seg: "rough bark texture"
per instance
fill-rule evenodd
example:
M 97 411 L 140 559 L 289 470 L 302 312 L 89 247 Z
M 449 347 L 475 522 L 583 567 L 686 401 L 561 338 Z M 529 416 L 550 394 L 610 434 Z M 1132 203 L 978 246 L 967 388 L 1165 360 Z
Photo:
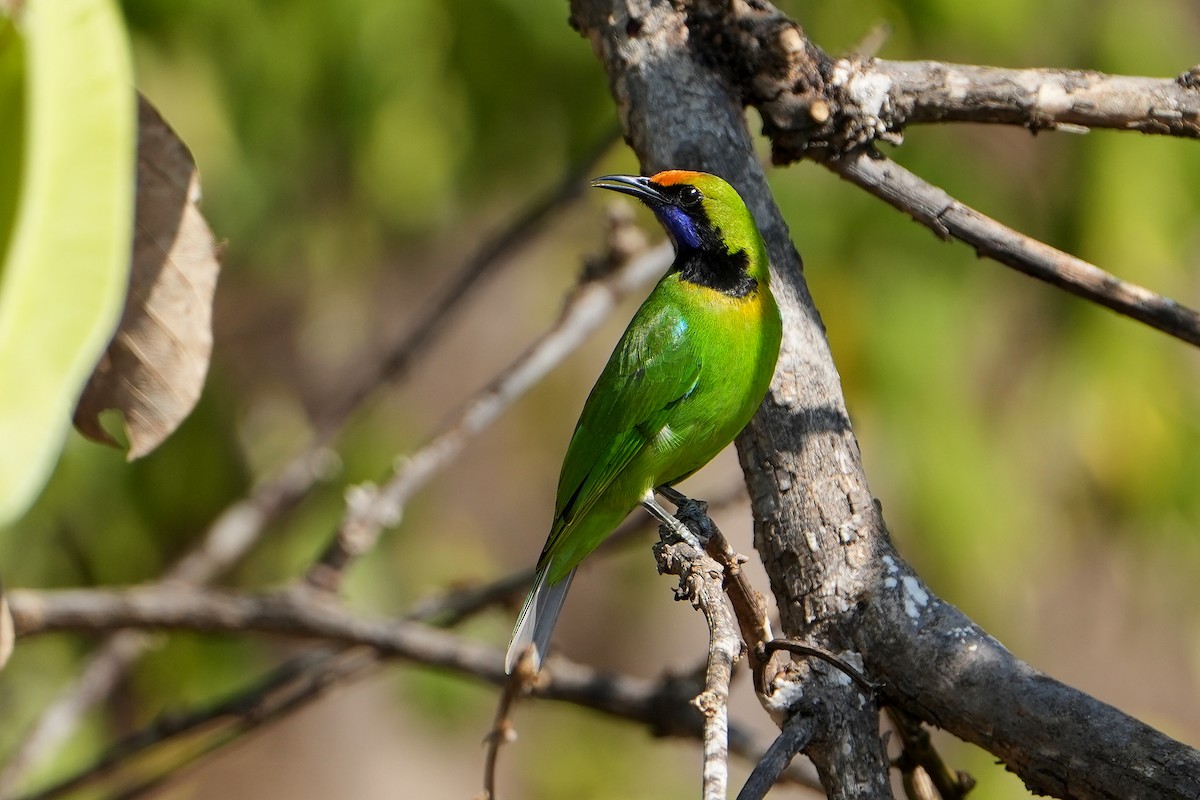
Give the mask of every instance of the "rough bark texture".
M 951 606 L 937 599 L 893 550 L 879 508 L 869 490 L 820 318 L 804 281 L 801 263 L 767 187 L 745 126 L 741 98 L 752 99 L 766 83 L 732 67 L 740 48 L 753 48 L 778 74 L 792 75 L 803 89 L 805 76 L 820 76 L 830 63 L 766 3 L 693 4 L 629 0 L 573 0 L 573 23 L 588 37 L 607 70 L 627 137 L 647 173 L 671 166 L 721 173 L 743 193 L 767 242 L 773 262 L 773 287 L 786 319 L 777 377 L 765 405 L 737 442 L 756 514 L 756 546 L 767 568 L 785 632 L 863 663 L 870 678 L 884 683 L 885 699 L 996 754 L 1036 792 L 1076 798 L 1200 797 L 1200 753 L 1028 667 Z M 877 707 L 837 672 L 801 662 L 791 682 L 763 701 L 782 719 L 799 712 L 817 719 L 817 734 L 805 750 L 817 767 L 830 797 L 889 797 L 886 758 L 878 737 Z M 816 131 L 835 99 L 809 94 L 806 103 Z M 770 127 L 773 109 L 760 107 Z

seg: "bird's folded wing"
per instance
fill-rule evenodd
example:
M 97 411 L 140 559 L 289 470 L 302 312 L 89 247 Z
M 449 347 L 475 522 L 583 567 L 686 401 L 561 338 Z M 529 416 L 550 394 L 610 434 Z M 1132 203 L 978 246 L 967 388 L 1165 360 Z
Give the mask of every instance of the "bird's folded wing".
M 686 321 L 678 309 L 665 303 L 649 308 L 644 304 L 627 328 L 588 398 L 565 458 L 558 488 L 555 524 L 544 553 L 549 553 L 559 539 L 570 531 L 575 520 L 582 518 L 612 482 L 669 421 L 671 410 L 696 389 L 702 365 L 700 355 L 688 334 Z

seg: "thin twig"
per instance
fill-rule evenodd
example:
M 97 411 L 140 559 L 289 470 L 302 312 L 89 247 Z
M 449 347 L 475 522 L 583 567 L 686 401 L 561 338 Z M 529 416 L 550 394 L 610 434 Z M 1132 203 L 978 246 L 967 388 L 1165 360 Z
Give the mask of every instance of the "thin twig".
M 816 732 L 816 725 L 811 717 L 798 713 L 792 715 L 784 725 L 779 735 L 757 763 L 737 796 L 737 800 L 761 800 L 779 780 L 784 771 L 796 754 L 805 748 Z
M 784 651 L 799 655 L 815 657 L 833 666 L 850 678 L 868 697 L 872 697 L 880 690 L 881 686 L 871 681 L 859 670 L 842 658 L 821 648 L 791 639 L 776 639 L 766 643 L 765 648 L 767 652 Z
M 892 35 L 893 27 L 890 23 L 884 20 L 879 20 L 872 25 L 863 35 L 854 46 L 850 48 L 847 55 L 851 59 L 857 61 L 868 61 L 873 59 Z
M 952 771 L 945 763 L 932 743 L 931 738 L 919 721 L 895 706 L 888 706 L 887 713 L 901 741 L 902 751 L 896 763 L 904 777 L 906 791 L 919 792 L 915 772 L 921 771 L 942 800 L 963 800 L 976 784 L 975 779 L 964 771 Z
M 225 747 L 274 720 L 322 698 L 333 685 L 362 679 L 382 665 L 381 654 L 350 645 L 335 649 L 316 648 L 288 660 L 231 698 L 159 721 L 113 744 L 95 764 L 36 796 L 43 800 L 92 784 L 127 766 L 126 762 L 144 751 L 208 730 L 224 722 L 232 733 L 220 736 L 219 747 Z M 525 568 L 480 586 L 448 592 L 417 604 L 403 619 L 450 628 L 494 605 L 505 603 L 529 590 L 534 570 Z M 632 515 L 597 551 L 599 555 L 648 532 L 650 520 L 642 515 Z M 26 590 L 17 600 L 25 608 L 46 606 L 38 592 Z M 139 642 L 150 635 L 140 630 L 122 630 L 109 640 L 116 643 L 129 639 Z M 747 759 L 754 749 L 744 737 L 733 737 L 733 751 Z M 206 747 L 188 757 L 190 761 L 213 754 L 218 748 Z M 713 505 L 719 507 L 742 495 L 741 491 L 720 497 Z M 290 698 L 285 708 L 269 712 L 278 697 Z M 358 664 L 363 652 L 369 653 L 369 664 Z M 795 782 L 804 782 L 807 776 L 797 773 L 791 776 Z M 25 630 L 25 636 L 40 633 L 31 627 Z M 24 612 L 27 626 L 33 615 Z
M 336 591 L 349 564 L 373 547 L 382 531 L 398 523 L 408 499 L 451 460 L 458 455 L 469 440 L 493 422 L 508 407 L 579 346 L 602 323 L 622 297 L 663 273 L 674 256 L 670 242 L 666 242 L 632 259 L 611 275 L 581 283 L 569 296 L 556 323 L 495 378 L 480 390 L 445 429 L 407 457 L 398 461 L 389 479 L 381 486 L 361 486 L 348 496 L 347 509 L 334 537 L 305 579 L 310 585 L 329 591 Z
M 694 699 L 694 703 L 704 716 L 702 794 L 703 800 L 726 800 L 728 785 L 728 700 L 733 668 L 742 651 L 742 642 L 738 635 L 738 622 L 725 600 L 723 580 L 724 571 L 719 564 L 703 551 L 695 548 L 684 534 L 702 535 L 701 531 L 689 532 L 685 520 L 681 519 L 676 523 L 682 531 L 665 521 L 660 530 L 662 538 L 654 547 L 661 573 L 679 576 L 676 599 L 689 601 L 704 614 L 709 630 L 709 642 L 704 691 Z
M 657 491 L 677 506 L 677 517 L 697 533 L 707 553 L 723 567 L 724 586 L 733 608 L 742 638 L 746 646 L 756 692 L 761 696 L 774 677 L 775 672 L 763 647 L 774 638 L 767 611 L 767 605 L 764 596 L 753 588 L 741 567 L 748 559 L 734 551 L 709 514 L 707 503 L 689 498 L 671 487 L 660 487 Z
M 0 775 L 0 798 L 9 798 L 26 773 L 70 735 L 84 715 L 101 699 L 108 696 L 132 663 L 142 654 L 151 640 L 147 633 L 139 631 L 121 631 L 109 637 L 87 661 L 72 682 L 60 692 L 42 712 L 22 741 L 13 752 Z
M 320 480 L 330 474 L 330 455 L 323 449 L 309 449 L 294 459 L 274 477 L 262 483 L 247 497 L 230 506 L 220 514 L 197 544 L 164 573 L 160 580 L 187 585 L 202 585 L 221 575 L 244 556 L 258 539 L 267 523 L 295 504 Z M 88 656 L 76 679 L 67 685 L 43 711 L 10 757 L 0 775 L 0 798 L 7 798 L 29 770 L 68 737 L 84 714 L 112 692 L 128 669 L 144 652 L 150 641 L 145 633 L 137 631 L 120 631 L 108 638 Z
M 254 595 L 209 588 L 150 586 L 119 591 L 107 590 L 13 591 L 14 620 L 21 636 L 60 630 L 102 630 L 123 627 L 241 633 L 266 632 L 371 648 L 361 663 L 356 660 L 363 649 L 304 656 L 312 661 L 291 663 L 232 699 L 155 726 L 126 739 L 94 765 L 55 788 L 36 795 L 39 800 L 62 796 L 69 788 L 89 784 L 125 765 L 132 755 L 192 732 L 200 732 L 223 720 L 233 722 L 238 732 L 257 726 L 317 697 L 327 688 L 373 666 L 377 657 L 397 658 L 444 669 L 495 685 L 506 682 L 500 651 L 412 621 L 366 620 L 310 592 L 292 591 L 269 595 Z M 689 700 L 695 695 L 695 685 L 669 677 L 656 681 L 602 672 L 556 657 L 546 664 L 552 678 L 533 687 L 535 696 L 568 702 L 648 726 L 658 736 L 701 737 L 705 727 Z M 760 751 L 743 731 L 730 730 L 730 750 L 744 757 L 757 758 Z M 816 785 L 810 777 L 793 771 L 790 778 L 807 785 Z
M 860 152 L 823 163 L 842 177 L 886 201 L 928 227 L 944 239 L 955 238 L 973 246 L 979 255 L 990 258 L 1026 274 L 1134 319 L 1190 344 L 1200 346 L 1200 313 L 1145 288 L 1123 280 L 1091 264 L 1020 233 L 976 211 L 887 158 L 871 152 Z
M 378 652 L 351 644 L 335 649 L 315 648 L 288 660 L 230 698 L 183 713 L 174 713 L 116 742 L 91 766 L 25 800 L 48 800 L 93 784 L 128 766 L 132 759 L 147 750 L 210 730 L 218 724 L 227 723 L 214 737 L 217 746 L 207 746 L 185 758 L 188 763 L 210 755 L 270 722 L 320 699 L 333 686 L 373 674 L 382 663 Z M 450 627 L 507 598 L 511 593 L 525 590 L 532 579 L 532 571 L 519 571 L 479 588 L 452 592 L 424 602 L 406 615 L 408 621 L 424 621 L 437 626 Z M 22 602 L 39 607 L 46 605 L 38 593 L 27 591 Z M 143 631 L 125 630 L 113 639 L 123 636 L 147 636 Z M 181 761 L 165 772 L 172 774 L 186 762 Z
M 518 663 L 501 690 L 491 729 L 485 739 L 485 760 L 483 776 L 483 790 L 479 800 L 496 800 L 496 772 L 500 748 L 515 739 L 515 730 L 511 721 L 511 716 L 517 702 L 521 697 L 525 697 L 536 683 L 538 676 L 533 666 L 532 653 L 527 650 Z
M 134 759 L 168 742 L 177 743 L 185 738 L 210 733 L 212 740 L 224 747 L 238 734 L 264 725 L 291 711 L 295 704 L 323 696 L 330 687 L 376 663 L 370 650 L 359 648 L 335 652 L 315 649 L 288 662 L 260 679 L 249 689 L 224 700 L 189 711 L 162 716 L 151 724 L 117 741 L 92 765 L 65 779 L 23 798 L 23 800 L 50 800 L 93 786 L 135 766 Z M 178 776 L 178 770 L 216 750 L 207 743 L 184 754 L 175 756 L 171 765 L 154 767 L 163 775 Z M 176 753 L 187 748 L 175 748 Z

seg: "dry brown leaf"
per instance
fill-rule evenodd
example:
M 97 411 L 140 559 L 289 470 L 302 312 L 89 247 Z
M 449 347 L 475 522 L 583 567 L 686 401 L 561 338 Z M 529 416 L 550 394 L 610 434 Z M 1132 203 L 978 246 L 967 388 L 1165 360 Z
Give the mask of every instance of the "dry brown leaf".
M 219 266 L 219 253 L 213 235 L 197 206 L 200 194 L 198 174 L 190 152 L 148 101 L 139 96 L 139 127 L 135 232 L 129 290 L 123 315 L 113 339 L 91 377 L 76 408 L 74 423 L 79 431 L 93 440 L 117 445 L 99 423 L 99 413 L 111 408 L 123 412 L 130 445 L 128 457 L 131 461 L 152 451 L 186 419 L 198 400 L 206 376 L 212 348 L 211 322 L 213 297 Z

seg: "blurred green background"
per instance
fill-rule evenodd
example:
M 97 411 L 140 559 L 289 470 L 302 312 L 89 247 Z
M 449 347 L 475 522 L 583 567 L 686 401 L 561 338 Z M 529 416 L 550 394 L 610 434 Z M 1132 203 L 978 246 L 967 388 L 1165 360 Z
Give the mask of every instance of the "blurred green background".
M 73 436 L 49 487 L 31 513 L 0 539 L 0 563 L 8 586 L 122 584 L 152 579 L 228 505 L 299 449 L 345 385 L 411 322 L 475 247 L 549 187 L 616 124 L 604 77 L 586 42 L 570 29 L 563 0 L 349 0 L 339 3 L 227 0 L 190 4 L 126 0 L 139 85 L 192 148 L 204 178 L 204 213 L 228 244 L 216 307 L 216 356 L 201 407 L 161 451 L 138 463 Z M 807 163 L 771 174 L 827 326 L 869 473 L 899 548 L 933 587 L 1032 664 L 1196 746 L 1200 741 L 1200 356 L 1191 348 L 952 246 L 824 170 Z M 1084 136 L 958 125 L 912 129 L 894 158 L 984 213 L 1192 306 L 1200 305 L 1200 149 L 1195 142 L 1100 131 Z M 586 254 L 600 248 L 607 197 L 586 195 L 480 289 L 407 381 L 373 395 L 337 442 L 341 472 L 277 523 L 228 583 L 258 588 L 286 584 L 318 553 L 341 515 L 345 485 L 379 477 L 552 321 Z M 468 797 L 477 791 L 493 691 L 398 664 L 206 764 L 166 797 Z M 349 600 L 366 613 L 396 614 L 450 582 L 487 579 L 532 562 L 545 534 L 559 462 L 580 405 L 636 298 L 592 342 L 514 408 L 408 508 L 404 521 L 350 577 Z M 917 0 L 906 2 L 781 3 L 830 54 L 848 51 L 879 21 L 893 28 L 880 56 L 1174 76 L 1200 60 L 1200 12 L 1191 0 L 1137 3 Z M 513 798 L 694 797 L 700 751 L 569 708 L 527 704 L 516 718 L 522 738 L 502 754 L 501 787 Z M 704 636 L 697 614 L 676 605 L 641 544 L 593 564 L 581 574 L 559 633 L 563 652 L 646 676 L 692 665 Z M 286 643 L 244 638 L 164 635 L 110 702 L 38 776 L 44 781 L 87 762 L 106 738 L 172 710 L 239 688 L 290 650 Z M 0 682 L 0 752 L 7 752 L 95 642 L 49 636 L 23 643 Z M 987 754 L 946 740 L 948 760 L 977 776 L 979 800 L 1028 796 Z M 740 480 L 729 452 L 691 483 L 694 493 L 714 495 Z M 496 611 L 465 630 L 498 646 L 506 642 L 512 615 Z M 717 518 L 749 552 L 747 507 L 734 504 Z M 736 716 L 771 732 L 743 681 Z M 616 146 L 596 171 L 637 170 L 629 151 Z

